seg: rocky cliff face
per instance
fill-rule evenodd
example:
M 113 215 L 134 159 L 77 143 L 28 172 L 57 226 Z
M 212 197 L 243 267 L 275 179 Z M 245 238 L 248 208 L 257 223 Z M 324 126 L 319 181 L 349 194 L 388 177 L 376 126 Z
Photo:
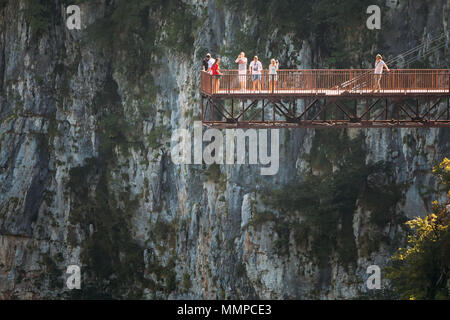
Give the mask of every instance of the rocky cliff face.
M 78 1 L 82 15 L 82 31 L 68 30 L 65 25 L 65 8 L 69 1 L 0 1 L 0 299 L 21 298 L 300 298 L 357 298 L 376 295 L 365 287 L 366 267 L 374 264 L 384 267 L 395 249 L 404 243 L 406 218 L 426 214 L 436 184 L 430 173 L 432 165 L 450 153 L 449 129 L 404 129 L 336 130 L 280 129 L 280 170 L 276 176 L 261 176 L 256 165 L 175 165 L 170 159 L 170 137 L 173 130 L 183 127 L 193 131 L 193 123 L 200 115 L 199 76 L 200 58 L 207 50 L 224 55 L 225 66 L 241 50 L 269 57 L 278 56 L 283 65 L 304 68 L 340 64 L 329 59 L 329 48 L 320 43 L 320 28 L 308 31 L 303 38 L 293 31 L 299 28 L 273 24 L 273 32 L 266 27 L 274 18 L 245 8 L 234 10 L 235 2 L 170 1 L 164 4 L 147 1 Z M 352 52 L 347 67 L 370 66 L 373 55 L 381 49 L 393 55 L 416 45 L 426 36 L 448 31 L 448 1 L 400 1 L 396 8 L 383 7 L 382 32 L 371 33 L 363 26 L 342 32 L 345 37 L 333 47 Z M 67 265 L 78 264 L 82 269 L 82 290 L 69 291 L 65 284 Z M 449 67 L 441 50 L 428 59 L 432 66 Z M 350 49 L 351 40 L 368 47 L 368 51 Z M 242 33 L 254 34 L 258 39 L 242 40 Z M 389 295 L 387 283 L 383 280 L 384 289 L 381 295 Z

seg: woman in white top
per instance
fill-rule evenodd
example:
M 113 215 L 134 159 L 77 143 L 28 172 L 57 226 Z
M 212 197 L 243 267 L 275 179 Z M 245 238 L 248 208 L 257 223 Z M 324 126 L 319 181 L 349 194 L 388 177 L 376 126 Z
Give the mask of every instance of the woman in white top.
M 383 70 L 383 68 L 386 68 L 388 72 L 390 71 L 386 64 L 382 59 L 382 57 L 379 53 L 376 57 L 375 68 L 374 74 L 375 72 L 374 81 L 375 83 L 374 88 L 372 91 L 372 93 L 376 91 L 380 92 L 381 86 L 380 84 Z
M 277 80 L 277 72 L 279 68 L 279 61 L 274 59 L 271 59 L 271 62 L 269 66 L 269 90 L 272 91 L 276 88 Z
M 247 68 L 247 59 L 244 52 L 241 52 L 238 57 L 235 61 L 235 63 L 238 63 L 238 76 L 241 88 L 241 90 L 245 89 L 246 80 Z

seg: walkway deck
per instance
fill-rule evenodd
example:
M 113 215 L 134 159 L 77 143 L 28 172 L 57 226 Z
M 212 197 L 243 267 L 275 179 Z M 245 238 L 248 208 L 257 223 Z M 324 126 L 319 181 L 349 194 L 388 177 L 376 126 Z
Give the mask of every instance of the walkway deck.
M 353 127 L 365 128 L 396 127 L 450 127 L 450 69 L 414 69 L 392 70 L 381 75 L 380 91 L 374 92 L 375 80 L 374 70 L 355 70 L 279 70 L 277 75 L 269 75 L 266 70 L 257 78 L 248 74 L 240 75 L 237 70 L 224 70 L 222 76 L 213 76 L 203 71 L 201 75 L 202 119 L 205 126 L 220 128 L 282 128 L 301 127 L 306 128 Z
M 378 92 L 373 92 L 370 90 L 353 90 L 349 91 L 340 89 L 327 89 L 329 90 L 321 89 L 316 90 L 298 89 L 281 89 L 273 91 L 267 89 L 263 90 L 248 90 L 234 89 L 230 90 L 224 89 L 220 89 L 211 95 L 217 98 L 227 98 L 231 96 L 238 98 L 254 98 L 259 96 L 270 97 L 305 97 L 318 96 L 339 97 L 350 96 L 355 98 L 368 97 L 385 97 L 404 96 L 406 95 L 414 97 L 421 96 L 443 96 L 447 95 L 450 96 L 450 90 L 431 90 L 417 89 L 395 90 L 381 90 Z
M 358 69 L 344 70 L 322 70 L 279 70 L 276 76 L 268 74 L 267 70 L 263 71 L 258 81 L 254 82 L 251 74 L 240 75 L 237 70 L 224 70 L 222 76 L 212 76 L 206 72 L 202 72 L 201 81 L 201 91 L 203 95 L 219 97 L 234 96 L 254 98 L 256 96 L 265 97 L 278 96 L 292 96 L 301 97 L 319 95 L 331 96 L 352 95 L 359 95 L 379 97 L 380 95 L 387 96 L 401 95 L 424 96 L 450 95 L 450 69 L 410 69 L 392 70 L 383 74 L 380 82 L 381 88 L 380 93 L 374 94 L 375 78 L 373 70 Z

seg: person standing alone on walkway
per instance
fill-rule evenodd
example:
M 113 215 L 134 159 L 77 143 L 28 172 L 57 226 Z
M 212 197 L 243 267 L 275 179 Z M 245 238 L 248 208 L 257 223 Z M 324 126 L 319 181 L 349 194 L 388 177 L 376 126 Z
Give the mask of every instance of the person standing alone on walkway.
M 258 84 L 258 90 L 261 90 L 261 84 L 262 76 L 261 72 L 263 68 L 261 62 L 259 61 L 257 56 L 255 56 L 253 61 L 250 64 L 250 65 L 249 69 L 252 76 L 253 88 L 254 91 L 255 89 L 255 84 Z
M 376 91 L 380 92 L 381 87 L 380 84 L 382 76 L 383 68 L 386 68 L 389 73 L 390 71 L 385 62 L 382 60 L 382 56 L 379 54 L 376 56 L 374 81 L 375 83 L 374 88 L 372 91 L 372 93 Z
M 247 59 L 244 52 L 241 52 L 238 57 L 235 61 L 235 63 L 238 63 L 238 74 L 241 90 L 245 89 L 247 68 Z
M 279 68 L 279 61 L 274 59 L 271 59 L 271 62 L 269 66 L 269 90 L 274 91 L 276 87 L 277 80 L 277 72 Z

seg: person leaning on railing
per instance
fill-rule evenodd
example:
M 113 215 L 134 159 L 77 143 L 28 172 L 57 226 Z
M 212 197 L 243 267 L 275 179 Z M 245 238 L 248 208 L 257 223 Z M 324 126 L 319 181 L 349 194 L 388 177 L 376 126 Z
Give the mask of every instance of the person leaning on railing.
M 276 88 L 277 80 L 278 80 L 277 76 L 277 72 L 279 68 L 279 61 L 274 59 L 271 59 L 271 62 L 269 66 L 269 90 L 273 90 Z
M 215 63 L 215 59 L 212 58 L 210 53 L 207 53 L 205 58 L 202 61 L 202 71 L 205 71 L 211 74 L 211 68 L 214 63 Z
M 215 62 L 214 63 L 211 67 L 211 70 L 213 78 L 214 88 L 214 92 L 219 92 L 220 82 L 220 78 L 222 75 L 222 73 L 220 71 L 220 58 L 216 58 Z
M 390 71 L 385 62 L 382 60 L 382 56 L 379 54 L 377 54 L 376 59 L 375 65 L 375 69 L 374 74 L 375 72 L 374 79 L 375 83 L 374 88 L 372 91 L 372 93 L 376 91 L 380 92 L 381 87 L 380 84 L 383 71 L 383 68 L 386 68 L 389 73 Z

